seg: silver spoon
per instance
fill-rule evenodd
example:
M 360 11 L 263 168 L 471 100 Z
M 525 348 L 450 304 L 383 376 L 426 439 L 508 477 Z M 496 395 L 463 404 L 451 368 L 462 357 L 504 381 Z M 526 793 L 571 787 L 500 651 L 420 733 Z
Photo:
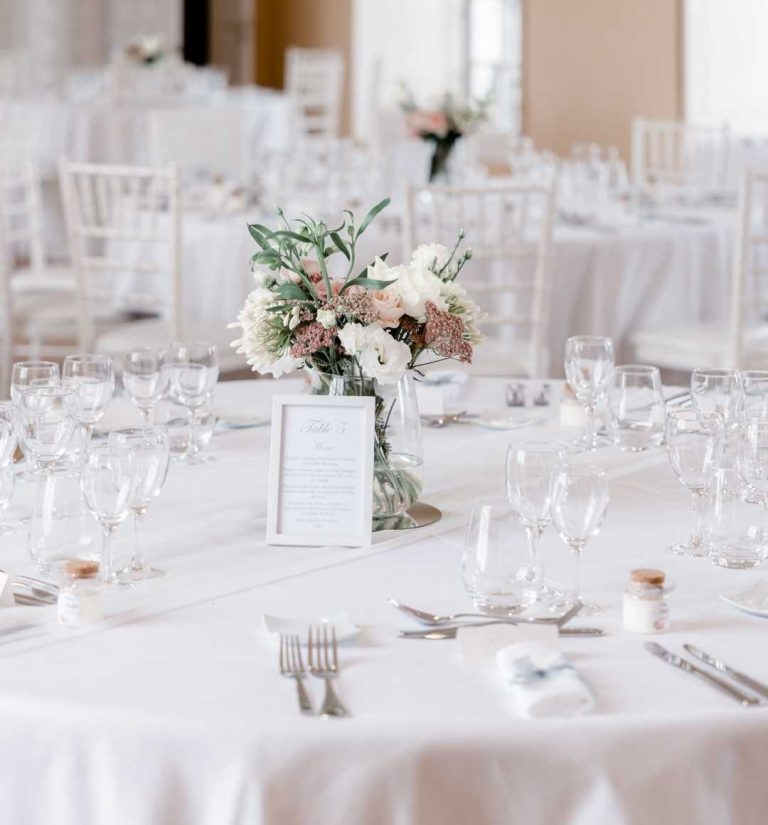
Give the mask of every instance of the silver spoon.
M 396 608 L 422 624 L 430 626 L 438 626 L 450 624 L 461 618 L 483 619 L 487 620 L 492 619 L 501 623 L 519 624 L 523 623 L 550 624 L 562 626 L 572 619 L 583 608 L 583 603 L 579 601 L 573 604 L 570 609 L 558 617 L 541 617 L 543 618 L 511 616 L 493 616 L 489 614 L 475 613 L 458 613 L 442 616 L 444 615 L 433 614 L 407 606 L 390 597 L 388 601 Z

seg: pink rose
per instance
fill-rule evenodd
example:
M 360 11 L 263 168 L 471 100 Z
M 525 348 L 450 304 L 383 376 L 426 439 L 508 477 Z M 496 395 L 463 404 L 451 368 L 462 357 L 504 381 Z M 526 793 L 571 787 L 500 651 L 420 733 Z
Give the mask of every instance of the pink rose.
M 312 279 L 315 283 L 315 290 L 319 299 L 323 301 L 328 301 L 329 299 L 326 293 L 325 283 L 323 279 L 317 280 L 313 275 Z M 331 278 L 331 287 L 333 295 L 332 297 L 338 297 L 345 282 L 343 279 L 337 279 Z
M 382 327 L 389 328 L 397 327 L 399 324 L 399 320 L 405 312 L 400 296 L 395 292 L 387 290 L 378 290 L 368 292 L 374 310 Z

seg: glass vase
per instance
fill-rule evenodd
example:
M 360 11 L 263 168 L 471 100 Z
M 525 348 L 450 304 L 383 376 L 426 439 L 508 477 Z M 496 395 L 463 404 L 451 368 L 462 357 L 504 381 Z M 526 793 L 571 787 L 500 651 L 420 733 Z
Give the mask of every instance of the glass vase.
M 312 371 L 311 376 L 311 393 L 315 395 L 342 396 L 370 396 L 375 398 L 374 468 L 372 513 L 374 523 L 401 515 L 417 501 L 423 488 L 423 451 L 420 419 L 413 376 L 407 372 L 396 384 L 386 385 L 364 377 L 332 375 Z

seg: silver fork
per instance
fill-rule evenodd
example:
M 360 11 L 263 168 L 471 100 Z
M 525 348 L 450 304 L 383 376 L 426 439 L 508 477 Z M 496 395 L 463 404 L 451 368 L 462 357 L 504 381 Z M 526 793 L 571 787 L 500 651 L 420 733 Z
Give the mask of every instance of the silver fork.
M 279 662 L 281 674 L 296 681 L 299 704 L 302 713 L 309 714 L 313 713 L 310 701 L 303 684 L 305 670 L 302 658 L 300 641 L 297 635 L 291 636 L 280 634 L 280 651 Z
M 336 634 L 333 626 L 330 641 L 328 635 L 327 628 L 324 624 L 322 627 L 310 627 L 308 633 L 308 661 L 310 672 L 315 676 L 325 681 L 325 695 L 320 714 L 325 717 L 344 717 L 350 714 L 338 698 L 331 682 L 338 676 L 338 656 Z

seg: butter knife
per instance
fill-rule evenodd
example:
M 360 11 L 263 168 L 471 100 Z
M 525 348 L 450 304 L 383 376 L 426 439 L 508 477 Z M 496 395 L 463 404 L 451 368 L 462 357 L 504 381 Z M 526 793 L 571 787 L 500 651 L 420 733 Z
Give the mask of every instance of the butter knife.
M 434 640 L 455 639 L 459 630 L 471 627 L 478 627 L 496 624 L 507 624 L 496 621 L 494 622 L 484 622 L 448 627 L 437 627 L 429 629 L 406 631 L 400 631 L 399 636 L 406 639 L 421 639 Z M 583 636 L 588 637 L 605 636 L 604 632 L 601 628 L 587 627 L 583 628 L 561 627 L 558 634 L 562 636 L 578 637 Z
M 696 676 L 721 692 L 740 703 L 744 707 L 760 705 L 760 700 L 743 692 L 724 680 L 709 673 L 676 654 L 668 650 L 656 642 L 646 642 L 644 645 L 645 649 L 665 662 L 688 673 Z
M 708 654 L 694 645 L 684 643 L 683 647 L 687 652 L 711 667 L 743 685 L 766 700 L 768 700 L 768 685 L 765 684 L 727 665 L 720 660 Z

